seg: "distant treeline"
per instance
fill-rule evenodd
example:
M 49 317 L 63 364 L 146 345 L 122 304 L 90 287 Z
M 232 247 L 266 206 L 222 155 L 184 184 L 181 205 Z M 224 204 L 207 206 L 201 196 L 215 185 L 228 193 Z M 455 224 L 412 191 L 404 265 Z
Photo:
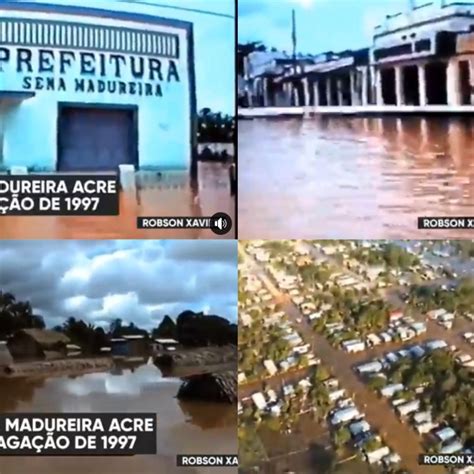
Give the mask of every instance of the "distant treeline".
M 198 143 L 233 143 L 235 139 L 235 118 L 232 116 L 212 112 L 210 108 L 203 108 L 198 115 Z
M 106 346 L 110 343 L 110 339 L 121 337 L 125 335 L 142 335 L 146 338 L 171 338 L 175 339 L 184 346 L 201 346 L 214 345 L 237 344 L 237 326 L 222 317 L 189 311 L 184 311 L 177 317 L 176 322 L 170 317 L 166 315 L 157 327 L 150 332 L 137 326 L 133 323 L 125 324 L 120 318 L 113 319 L 107 329 L 86 322 L 74 317 L 70 317 L 61 325 L 55 326 L 53 329 L 68 336 L 72 343 L 80 346 L 85 353 L 98 354 L 101 347 Z M 30 303 L 18 301 L 11 293 L 0 291 L 0 340 L 4 340 L 20 329 L 45 329 L 45 323 L 42 316 L 34 314 Z

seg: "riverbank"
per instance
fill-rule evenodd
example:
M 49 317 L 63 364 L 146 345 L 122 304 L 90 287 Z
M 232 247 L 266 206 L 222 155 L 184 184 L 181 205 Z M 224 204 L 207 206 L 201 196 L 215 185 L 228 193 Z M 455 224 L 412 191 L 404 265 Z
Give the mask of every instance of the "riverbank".
M 232 345 L 226 345 L 228 346 L 216 347 L 210 347 L 190 349 L 185 349 L 171 353 L 168 352 L 159 354 L 155 358 L 155 363 L 156 365 L 168 368 L 175 368 L 194 367 L 203 368 L 207 366 L 213 366 L 221 364 L 230 364 L 233 362 L 237 363 L 237 347 Z
M 112 358 L 82 358 L 80 359 L 65 359 L 45 361 L 23 362 L 13 363 L 6 366 L 0 372 L 0 377 L 14 378 L 19 377 L 51 376 L 68 375 L 83 374 L 93 372 L 98 372 L 110 370 L 114 366 L 114 362 Z

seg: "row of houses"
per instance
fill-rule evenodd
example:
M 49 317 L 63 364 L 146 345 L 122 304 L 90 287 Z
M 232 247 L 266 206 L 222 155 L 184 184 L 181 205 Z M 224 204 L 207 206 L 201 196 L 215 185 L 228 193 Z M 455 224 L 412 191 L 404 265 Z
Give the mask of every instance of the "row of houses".
M 422 357 L 428 352 L 439 349 L 446 349 L 449 345 L 443 340 L 438 339 L 434 340 L 430 340 L 422 343 L 405 346 L 397 351 L 387 353 L 383 356 L 356 366 L 354 370 L 360 375 L 370 375 L 379 374 L 386 370 L 401 359 L 407 357 L 418 359 Z M 385 393 L 391 393 L 392 390 L 397 390 L 397 386 L 389 386 L 384 387 Z M 404 386 L 400 389 L 403 390 Z
M 419 435 L 428 435 L 433 443 L 437 444 L 439 454 L 453 454 L 465 450 L 464 445 L 460 438 L 453 428 L 446 423 L 439 423 L 434 420 L 431 410 L 422 407 L 421 399 L 416 398 L 408 400 L 405 396 L 406 386 L 402 383 L 390 383 L 379 389 L 380 395 L 388 400 L 402 422 L 410 423 Z M 416 360 L 422 357 L 429 352 L 441 349 L 448 349 L 448 344 L 442 340 L 430 340 L 420 344 L 403 348 L 396 352 L 388 353 L 384 357 L 361 364 L 354 368 L 357 373 L 365 377 L 379 377 L 386 378 L 384 372 L 402 358 L 410 357 Z M 425 391 L 426 383 L 414 389 L 415 394 L 420 394 Z
M 6 366 L 15 361 L 30 360 L 57 359 L 68 357 L 77 357 L 82 355 L 83 351 L 79 345 L 73 344 L 68 336 L 58 331 L 43 329 L 23 329 L 18 331 L 5 341 L 0 341 L 0 366 Z M 122 337 L 109 339 L 110 345 L 102 347 L 101 351 L 104 355 L 121 356 L 128 356 L 146 354 L 155 351 L 172 351 L 179 347 L 178 341 L 170 338 L 150 339 L 142 335 L 123 335 Z
M 363 49 L 308 55 L 299 55 L 295 58 L 283 52 L 273 51 L 254 52 L 244 59 L 243 69 L 239 82 L 239 105 L 243 107 L 327 106 L 408 105 L 418 106 L 433 105 L 444 105 L 457 106 L 474 104 L 474 3 L 458 2 L 454 0 L 433 0 L 416 7 L 412 1 L 408 10 L 388 15 L 383 23 L 374 29 L 372 45 Z
M 337 378 L 331 377 L 322 383 L 327 391 L 332 407 L 328 416 L 328 427 L 332 433 L 341 428 L 347 428 L 351 435 L 351 443 L 361 454 L 364 459 L 370 464 L 380 464 L 386 467 L 398 464 L 401 460 L 400 456 L 388 447 L 365 419 L 364 414 L 359 411 L 351 397 L 347 395 L 346 390 L 340 386 Z M 305 399 L 313 385 L 309 378 L 305 377 L 297 382 L 284 384 L 279 395 L 272 387 L 263 391 L 256 392 L 238 404 L 238 413 L 243 414 L 243 404 L 250 402 L 256 412 L 263 416 L 280 417 L 285 401 L 301 396 Z M 372 441 L 376 441 L 375 446 L 369 447 Z M 305 412 L 304 405 L 301 414 Z M 292 432 L 290 427 L 287 432 Z M 311 407 L 314 411 L 317 408 Z

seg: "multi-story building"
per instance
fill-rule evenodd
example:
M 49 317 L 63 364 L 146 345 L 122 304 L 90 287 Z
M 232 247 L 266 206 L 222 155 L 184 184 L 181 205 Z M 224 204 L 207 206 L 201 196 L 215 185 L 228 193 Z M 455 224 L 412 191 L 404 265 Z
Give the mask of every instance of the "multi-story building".
M 451 106 L 474 105 L 474 2 L 447 0 L 434 0 L 418 6 L 411 0 L 406 11 L 387 16 L 383 24 L 375 28 L 372 47 L 365 49 L 335 53 L 327 53 L 312 57 L 304 64 L 292 68 L 291 61 L 283 68 L 276 52 L 258 67 L 250 68 L 253 72 L 248 75 L 248 89 L 253 91 L 253 98 L 249 106 L 352 106 L 379 105 L 410 106 L 444 105 Z

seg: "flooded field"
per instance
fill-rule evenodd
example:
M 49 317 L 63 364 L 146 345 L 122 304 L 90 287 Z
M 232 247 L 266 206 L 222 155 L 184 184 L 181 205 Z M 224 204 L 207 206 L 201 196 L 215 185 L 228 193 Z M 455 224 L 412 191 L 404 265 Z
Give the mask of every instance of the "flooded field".
M 239 122 L 239 237 L 247 239 L 294 238 L 473 238 L 473 230 L 434 231 L 416 230 L 418 216 L 474 216 L 474 117 L 454 118 L 450 119 L 434 117 L 338 118 L 321 117 L 308 119 L 263 119 Z
M 121 474 L 192 473 L 213 473 L 215 469 L 176 469 L 176 454 L 216 453 L 231 454 L 237 452 L 236 421 L 236 406 L 211 403 L 180 402 L 175 397 L 181 382 L 178 378 L 163 378 L 158 370 L 153 364 L 146 364 L 133 368 L 115 369 L 106 373 L 89 374 L 73 377 L 14 379 L 0 379 L 0 412 L 157 412 L 157 456 L 113 457 L 56 457 L 52 458 L 28 457 L 0 457 L 0 474 L 23 474 L 30 472 L 41 474 L 103 474 L 114 473 Z M 231 473 L 237 470 L 228 468 L 221 471 Z
M 219 236 L 208 230 L 137 230 L 136 225 L 137 216 L 182 216 L 191 217 L 210 216 L 218 212 L 225 212 L 235 221 L 235 200 L 230 194 L 230 186 L 228 165 L 217 163 L 199 163 L 199 181 L 195 190 L 190 184 L 188 175 L 178 175 L 168 179 L 149 181 L 136 193 L 122 193 L 120 197 L 120 216 L 88 217 L 1 217 L 0 222 L 0 239 L 104 239 L 135 238 L 139 239 L 156 238 L 164 239 L 171 238 L 195 239 L 202 238 L 234 238 L 233 228 L 227 235 Z

